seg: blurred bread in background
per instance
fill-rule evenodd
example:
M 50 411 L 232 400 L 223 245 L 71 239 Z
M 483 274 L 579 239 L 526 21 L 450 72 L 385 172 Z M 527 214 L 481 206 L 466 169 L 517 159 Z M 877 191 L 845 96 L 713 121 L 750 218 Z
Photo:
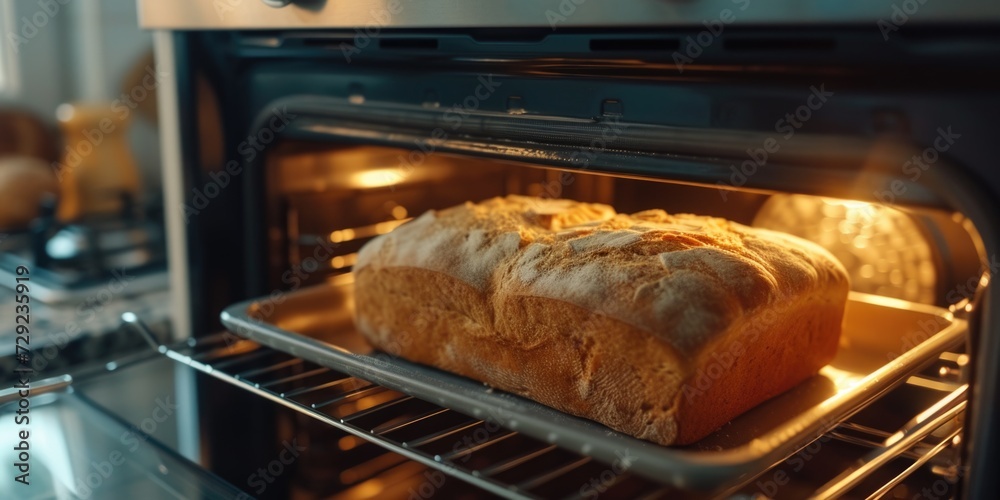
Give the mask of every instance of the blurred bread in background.
M 23 229 L 37 216 L 41 200 L 47 193 L 55 196 L 58 192 L 58 181 L 51 165 L 57 158 L 55 133 L 42 120 L 26 111 L 16 110 L 2 110 L 0 114 L 0 231 Z
M 24 111 L 16 110 L 1 110 L 0 115 L 0 158 L 8 156 L 21 156 L 38 158 L 48 163 L 56 160 L 57 156 L 54 131 L 37 117 Z
M 13 230 L 25 228 L 37 216 L 40 204 L 44 196 L 58 194 L 58 181 L 49 163 L 41 159 L 25 156 L 0 157 L 0 230 Z

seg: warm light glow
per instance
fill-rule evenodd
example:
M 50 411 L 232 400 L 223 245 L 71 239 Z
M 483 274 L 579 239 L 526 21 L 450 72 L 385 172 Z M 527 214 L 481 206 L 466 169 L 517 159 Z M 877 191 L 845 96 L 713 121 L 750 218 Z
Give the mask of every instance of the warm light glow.
M 355 173 L 350 176 L 349 181 L 352 186 L 359 188 L 373 188 L 390 186 L 402 181 L 405 177 L 404 170 L 397 168 L 379 168 Z
M 357 253 L 345 254 L 347 255 L 337 256 L 333 257 L 330 262 L 330 267 L 334 269 L 342 269 L 346 267 L 352 266 L 356 263 L 357 259 Z
M 352 240 L 356 237 L 354 229 L 349 228 L 345 229 L 331 232 L 330 237 L 330 241 L 336 243 L 348 241 Z
M 848 208 L 849 210 L 862 211 L 869 211 L 875 208 L 871 203 L 851 200 L 842 200 L 827 198 L 821 198 L 824 204 L 832 206 L 842 206 Z
M 931 248 L 917 224 L 907 214 L 886 206 L 858 201 L 833 199 L 802 195 L 774 195 L 758 212 L 754 225 L 795 235 L 814 242 L 830 251 L 846 268 L 851 278 L 853 290 L 925 303 L 934 303 L 937 274 L 932 258 Z
M 355 498 L 375 498 L 384 491 L 385 485 L 378 479 L 371 479 L 362 483 L 351 490 Z
M 375 225 L 375 232 L 380 235 L 385 234 L 390 232 L 404 223 L 411 219 L 403 219 L 405 220 L 389 221 L 379 223 Z
M 349 435 L 345 436 L 338 440 L 338 445 L 339 449 L 345 451 L 350 450 L 356 447 L 360 444 L 364 443 L 364 441 L 354 436 Z
M 337 230 L 330 233 L 329 238 L 331 242 L 337 243 L 350 241 L 361 238 L 367 238 L 387 233 L 412 219 L 406 218 L 404 219 L 386 221 L 367 226 Z

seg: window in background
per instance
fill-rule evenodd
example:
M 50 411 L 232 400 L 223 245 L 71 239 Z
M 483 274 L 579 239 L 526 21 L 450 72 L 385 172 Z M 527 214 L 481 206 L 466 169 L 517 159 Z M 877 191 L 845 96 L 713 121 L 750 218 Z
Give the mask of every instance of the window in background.
M 0 36 L 0 72 L 0 95 L 16 94 L 18 87 L 18 81 L 16 47 L 16 39 L 18 35 L 14 13 L 14 1 L 0 0 Z

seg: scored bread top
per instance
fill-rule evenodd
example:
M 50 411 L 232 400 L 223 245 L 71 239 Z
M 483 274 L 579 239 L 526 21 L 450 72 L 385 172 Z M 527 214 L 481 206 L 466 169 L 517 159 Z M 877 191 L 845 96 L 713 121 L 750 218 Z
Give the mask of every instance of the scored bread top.
M 723 219 L 685 214 L 670 215 L 659 209 L 625 215 L 606 205 L 510 195 L 426 213 L 386 235 L 373 240 L 360 251 L 356 267 L 414 267 L 445 273 L 470 285 L 488 296 L 534 296 L 565 301 L 641 328 L 670 343 L 680 353 L 695 354 L 739 319 L 760 308 L 835 285 L 847 287 L 847 275 L 841 264 L 824 249 L 808 241 L 777 232 L 749 227 Z

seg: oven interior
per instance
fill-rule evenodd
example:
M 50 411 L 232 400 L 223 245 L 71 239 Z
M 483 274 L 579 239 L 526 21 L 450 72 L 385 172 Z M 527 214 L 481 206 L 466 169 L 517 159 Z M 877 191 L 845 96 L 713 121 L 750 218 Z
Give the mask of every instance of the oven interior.
M 972 325 L 966 343 L 938 352 L 933 362 L 870 400 L 794 454 L 712 491 L 678 488 L 507 429 L 487 431 L 488 422 L 421 401 L 242 338 L 238 332 L 198 337 L 183 355 L 212 365 L 199 401 L 213 410 L 202 417 L 203 461 L 224 478 L 262 497 L 410 498 L 507 496 L 551 498 L 753 496 L 796 498 L 817 494 L 852 497 L 960 496 L 970 470 L 966 399 L 982 370 L 974 351 L 987 324 L 988 244 L 993 235 L 988 184 L 976 185 L 992 161 L 983 132 L 1000 109 L 986 87 L 988 54 L 944 58 L 937 49 L 957 35 L 945 31 L 872 48 L 853 30 L 820 28 L 814 31 L 732 32 L 682 75 L 669 73 L 669 54 L 639 50 L 651 40 L 680 38 L 683 32 L 621 33 L 594 31 L 547 33 L 386 33 L 356 60 L 341 62 L 339 46 L 351 33 L 301 32 L 177 35 L 178 48 L 192 61 L 193 75 L 213 83 L 180 88 L 190 114 L 182 117 L 185 148 L 185 175 L 195 188 L 207 185 L 228 158 L 244 172 L 185 228 L 197 249 L 190 298 L 198 332 L 217 331 L 219 312 L 239 300 L 286 293 L 297 298 L 272 316 L 297 333 L 320 335 L 350 321 L 349 311 L 332 306 L 328 291 L 348 277 L 358 248 L 426 211 L 512 193 L 610 204 L 620 213 L 651 209 L 709 215 L 796 234 L 827 248 L 848 267 L 854 291 L 935 307 Z M 756 170 L 743 166 L 774 133 L 775 120 L 801 108 L 819 88 L 832 91 L 837 104 L 819 108 Z M 932 144 L 942 128 L 954 123 L 964 140 L 916 178 L 900 166 Z M 294 440 L 307 444 L 301 458 L 270 480 L 246 476 Z M 248 135 L 266 128 L 278 111 L 292 113 L 291 124 L 252 156 L 240 149 Z M 926 339 L 929 332 L 876 317 L 869 319 L 905 350 Z M 336 388 L 337 403 L 321 411 L 266 389 L 270 383 L 292 394 L 306 394 L 318 387 Z M 235 460 L 225 450 L 250 432 L 269 443 Z M 475 442 L 458 467 L 448 460 L 446 447 L 455 442 Z M 468 100 L 495 76 L 498 92 Z M 425 444 L 411 449 L 383 435 L 388 434 Z M 205 122 L 199 115 L 216 107 L 221 116 Z M 932 62 L 949 71 L 927 74 Z M 224 391 L 232 384 L 247 392 Z
M 657 208 L 670 213 L 690 213 L 724 218 L 741 224 L 786 232 L 812 241 L 832 252 L 849 270 L 853 290 L 947 308 L 971 299 L 970 293 L 952 293 L 975 277 L 973 290 L 986 263 L 985 250 L 973 224 L 961 214 L 807 195 L 758 193 L 639 179 L 441 153 L 422 156 L 419 168 L 412 167 L 407 149 L 375 146 L 331 146 L 289 141 L 276 146 L 266 161 L 266 222 L 270 263 L 269 288 L 283 288 L 293 276 L 305 287 L 349 271 L 358 250 L 367 242 L 425 212 L 510 194 L 547 198 L 563 198 L 611 205 L 621 214 Z M 316 269 L 305 258 L 318 262 Z
M 964 318 L 971 309 L 972 294 L 954 292 L 974 280 L 973 288 L 984 285 L 982 244 L 973 224 L 960 214 L 923 208 L 911 208 L 809 195 L 734 190 L 551 167 L 545 165 L 440 152 L 420 156 L 416 167 L 409 148 L 283 139 L 263 159 L 269 290 L 292 290 L 296 299 L 267 312 L 270 320 L 301 334 L 321 336 L 351 322 L 350 315 L 326 290 L 347 276 L 360 248 L 372 238 L 388 232 L 425 211 L 510 194 L 605 203 L 626 214 L 652 208 L 722 217 L 741 223 L 789 232 L 816 242 L 831 251 L 850 271 L 854 291 L 934 306 Z M 679 497 L 704 495 L 704 491 L 689 492 L 627 471 L 619 475 L 610 465 L 507 429 L 489 431 L 485 422 L 323 367 L 229 334 L 198 348 L 216 368 L 216 377 L 257 387 L 280 387 L 279 394 L 313 394 L 316 387 L 335 387 L 336 404 L 322 412 L 280 409 L 276 414 L 279 441 L 308 443 L 287 485 L 309 484 L 299 497 L 368 498 L 444 495 L 473 498 L 489 494 L 533 498 L 589 498 L 607 493 L 613 497 Z M 827 490 L 854 497 L 879 493 L 910 496 L 923 490 L 954 495 L 962 472 L 960 452 L 963 414 L 954 404 L 964 396 L 969 358 L 965 345 L 938 354 L 936 360 L 787 459 L 712 494 L 759 494 L 779 498 L 796 498 Z M 467 439 L 476 444 L 458 467 L 441 471 L 323 422 L 330 417 L 391 441 L 401 441 L 439 461 L 451 443 Z M 893 435 L 933 416 L 935 427 L 910 446 L 872 461 L 872 454 L 893 440 Z M 927 338 L 927 332 L 913 331 L 900 336 L 914 345 Z M 861 468 L 865 473 L 843 486 L 844 472 Z M 893 324 L 875 317 L 866 320 L 893 328 Z M 948 410 L 944 415 L 927 413 L 935 408 Z M 911 348 L 889 344 L 886 350 Z M 299 400 L 313 405 L 320 398 Z

